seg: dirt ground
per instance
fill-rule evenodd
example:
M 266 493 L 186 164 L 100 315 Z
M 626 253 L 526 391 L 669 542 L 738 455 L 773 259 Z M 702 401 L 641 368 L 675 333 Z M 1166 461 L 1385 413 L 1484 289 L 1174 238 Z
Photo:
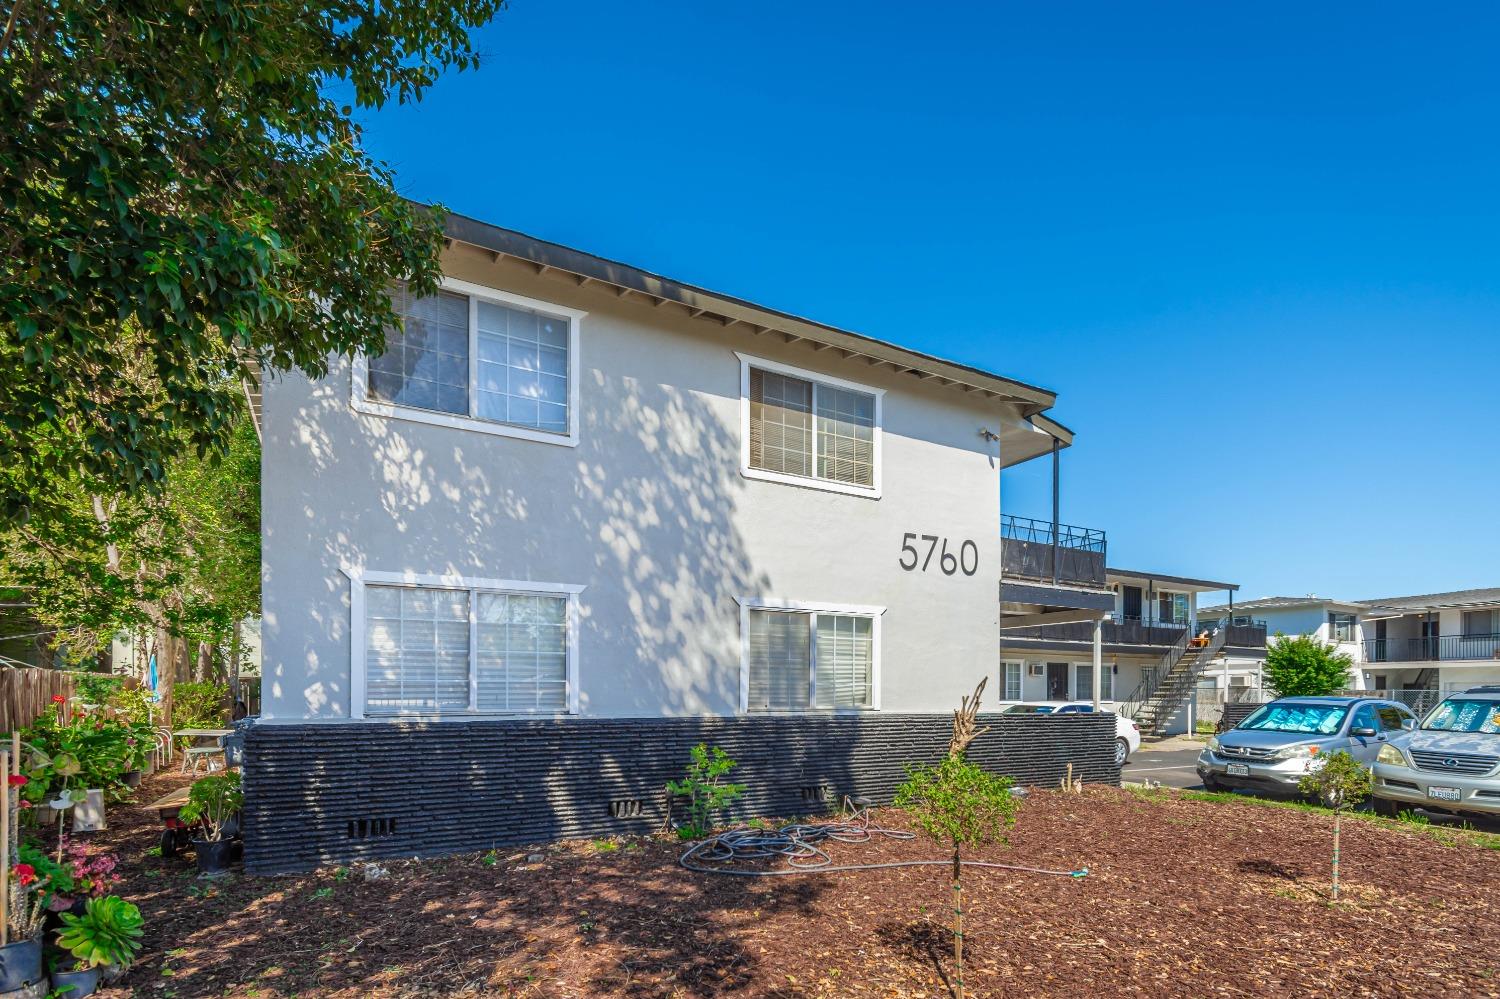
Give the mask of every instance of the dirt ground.
M 950 886 L 940 868 L 922 868 L 755 879 L 696 874 L 677 867 L 678 843 L 585 841 L 545 848 L 545 861 L 527 864 L 526 851 L 391 863 L 379 880 L 366 881 L 360 869 L 290 877 L 199 881 L 187 860 L 161 860 L 146 853 L 156 842 L 155 816 L 119 805 L 97 841 L 119 851 L 127 878 L 122 888 L 147 918 L 146 951 L 129 976 L 106 996 L 379 997 L 482 995 L 526 997 L 853 996 L 950 996 Z M 1084 794 L 1034 793 L 1007 846 L 976 851 L 975 859 L 1091 872 L 1079 879 L 1006 871 L 974 871 L 967 877 L 966 978 L 970 996 L 1112 997 L 1299 996 L 1500 996 L 1500 853 L 1446 832 L 1344 822 L 1344 901 L 1328 903 L 1331 819 L 1323 814 L 1090 787 Z M 858 863 L 942 857 L 936 845 L 919 840 L 830 846 L 835 862 Z M 149 781 L 140 798 L 147 801 L 183 779 L 163 774 Z M 884 811 L 885 824 L 901 826 L 900 813 Z

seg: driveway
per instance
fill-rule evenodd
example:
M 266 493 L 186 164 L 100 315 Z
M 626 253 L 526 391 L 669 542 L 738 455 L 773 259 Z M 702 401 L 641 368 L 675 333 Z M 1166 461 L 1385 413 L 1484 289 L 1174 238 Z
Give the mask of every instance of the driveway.
M 1201 750 L 1201 744 L 1185 744 L 1185 740 L 1169 740 L 1159 744 L 1145 744 L 1134 754 L 1122 770 L 1122 780 L 1140 782 L 1150 779 L 1170 787 L 1195 789 L 1203 787 L 1195 768 L 1195 762 Z

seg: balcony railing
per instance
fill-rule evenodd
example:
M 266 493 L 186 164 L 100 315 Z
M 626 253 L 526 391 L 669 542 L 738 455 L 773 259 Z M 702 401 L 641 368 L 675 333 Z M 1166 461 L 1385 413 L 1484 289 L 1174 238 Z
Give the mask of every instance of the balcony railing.
M 1236 616 L 1229 621 L 1225 644 L 1230 647 L 1251 648 L 1264 648 L 1267 642 L 1268 626 L 1266 621 L 1243 616 Z M 1200 620 L 1199 626 L 1211 628 L 1223 627 L 1223 617 L 1218 619 Z
M 1175 644 L 1182 635 L 1186 625 L 1169 625 L 1147 624 L 1137 620 L 1114 621 L 1102 621 L 1102 641 L 1106 644 L 1168 647 Z M 1004 629 L 1002 637 L 1077 642 L 1092 642 L 1093 622 L 1084 621 L 1050 625 Z
M 1055 582 L 1103 588 L 1105 582 L 1106 537 L 1104 531 L 1059 524 L 1054 534 L 1052 522 L 1006 515 L 1002 519 L 1003 559 L 1002 570 L 1005 577 L 1045 582 Z
M 1481 635 L 1456 635 L 1413 638 L 1393 638 L 1368 640 L 1363 643 L 1366 662 L 1374 663 L 1387 662 L 1420 662 L 1454 660 L 1500 660 L 1500 634 Z

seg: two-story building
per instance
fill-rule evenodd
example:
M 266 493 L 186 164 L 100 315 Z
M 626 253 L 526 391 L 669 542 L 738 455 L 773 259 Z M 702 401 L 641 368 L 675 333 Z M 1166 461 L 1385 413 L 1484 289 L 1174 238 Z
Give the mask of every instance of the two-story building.
M 385 851 L 470 844 L 434 832 L 433 800 L 420 808 L 402 787 L 407 767 L 441 759 L 440 775 L 472 800 L 475 784 L 512 770 L 522 737 L 578 743 L 579 759 L 554 746 L 526 800 L 539 830 L 586 831 L 605 805 L 562 806 L 552 799 L 570 784 L 557 771 L 625 776 L 660 744 L 674 771 L 708 719 L 722 721 L 715 739 L 749 754 L 809 741 L 854 783 L 872 767 L 898 765 L 911 738 L 941 741 L 949 713 L 982 677 L 996 681 L 1001 616 L 1028 623 L 1099 618 L 1114 606 L 1114 595 L 1045 578 L 1003 584 L 1001 469 L 1067 448 L 1073 434 L 1048 415 L 1056 395 L 1032 385 L 680 282 L 469 218 L 449 217 L 442 290 L 423 299 L 395 290 L 402 325 L 379 357 L 333 358 L 326 378 L 280 375 L 263 385 L 263 694 L 246 780 L 260 789 L 259 835 L 293 811 L 325 817 L 309 856 L 341 856 L 327 838 L 391 837 Z M 654 775 L 649 798 L 613 787 L 608 814 L 640 815 L 654 807 L 661 783 Z M 309 792 L 290 785 L 296 773 L 335 774 Z
M 1098 661 L 1094 657 L 1094 625 L 1084 622 L 1013 627 L 1002 621 L 1001 656 L 1004 697 L 1009 701 L 1091 700 L 1096 672 L 1101 682 L 1101 698 L 1108 708 L 1138 719 L 1150 734 L 1164 735 L 1187 731 L 1192 722 L 1192 692 L 1206 683 L 1214 683 L 1227 664 L 1264 655 L 1266 629 L 1263 622 L 1237 615 L 1232 625 L 1202 618 L 1197 608 L 1201 593 L 1227 591 L 1232 596 L 1238 584 L 1105 566 L 1101 558 L 1088 577 L 1075 582 L 1095 586 L 1107 595 L 1107 617 L 1099 624 Z
M 1201 609 L 1200 618 L 1243 620 L 1240 615 L 1252 615 L 1265 621 L 1271 635 L 1311 635 L 1349 655 L 1354 665 L 1351 689 L 1400 699 L 1419 709 L 1432 705 L 1441 694 L 1479 684 L 1500 682 L 1500 588 L 1486 588 L 1347 601 L 1314 596 L 1267 598 Z M 1230 658 L 1235 669 L 1253 670 L 1265 663 L 1262 655 L 1258 661 L 1253 657 Z

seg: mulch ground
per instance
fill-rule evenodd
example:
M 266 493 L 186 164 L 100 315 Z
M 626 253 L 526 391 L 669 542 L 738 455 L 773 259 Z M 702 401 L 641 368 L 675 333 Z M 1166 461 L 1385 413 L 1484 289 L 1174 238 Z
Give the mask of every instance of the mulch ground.
M 658 841 L 576 842 L 544 848 L 545 861 L 527 864 L 527 851 L 386 864 L 386 876 L 367 882 L 359 868 L 293 877 L 197 880 L 190 861 L 149 857 L 158 833 L 153 815 L 121 805 L 96 841 L 120 853 L 127 878 L 122 892 L 141 906 L 147 920 L 146 950 L 128 978 L 105 996 L 392 997 L 468 994 L 526 997 L 631 996 L 949 996 L 951 890 L 942 869 L 924 868 L 758 879 L 704 876 L 676 867 L 679 844 Z M 1036 793 L 1028 800 L 1008 846 L 974 851 L 973 858 L 1059 869 L 1090 868 L 1085 879 L 975 870 L 966 878 L 966 981 L 970 996 L 1149 997 L 1260 996 L 1500 996 L 1500 853 L 1451 838 L 1351 821 L 1343 825 L 1343 899 L 1327 900 L 1332 821 L 1325 815 L 1091 787 L 1084 794 Z M 942 856 L 928 841 L 878 841 L 862 846 L 831 844 L 835 862 L 862 863 Z M 184 779 L 161 774 L 140 791 L 146 802 Z M 885 825 L 902 826 L 901 814 L 881 811 Z

